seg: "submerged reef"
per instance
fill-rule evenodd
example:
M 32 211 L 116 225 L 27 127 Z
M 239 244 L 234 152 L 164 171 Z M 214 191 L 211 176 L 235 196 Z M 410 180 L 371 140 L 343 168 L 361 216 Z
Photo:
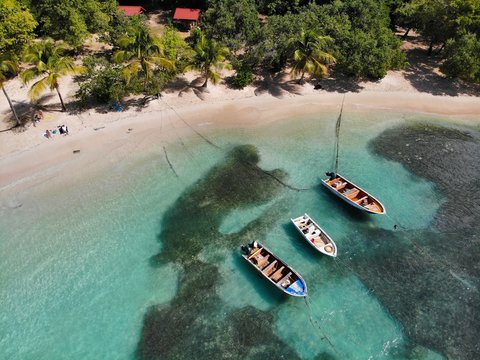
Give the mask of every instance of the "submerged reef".
M 262 204 L 272 199 L 284 190 L 281 180 L 287 175 L 279 170 L 267 172 L 258 167 L 259 156 L 255 147 L 246 145 L 236 147 L 230 151 L 223 162 L 210 170 L 201 180 L 185 191 L 164 216 L 159 240 L 162 244 L 162 251 L 151 259 L 153 266 L 167 262 L 175 264 L 182 269 L 177 294 L 169 304 L 151 307 L 145 315 L 143 328 L 136 352 L 137 358 L 146 360 L 161 359 L 265 359 L 298 359 L 296 352 L 273 332 L 273 314 L 250 307 L 232 311 L 226 308 L 214 290 L 221 280 L 217 266 L 201 260 L 199 254 L 205 250 L 232 252 L 238 249 L 240 244 L 261 236 L 262 229 L 266 232 L 276 220 L 279 211 L 283 211 L 281 202 L 276 202 L 263 216 L 247 225 L 238 233 L 227 235 L 220 234 L 219 228 L 223 218 L 233 209 Z
M 438 211 L 430 228 L 419 231 L 411 231 L 400 228 L 396 231 L 361 229 L 369 243 L 368 250 L 352 242 L 346 245 L 350 253 L 350 265 L 361 279 L 375 294 L 395 317 L 402 323 L 413 346 L 417 344 L 433 349 L 452 359 L 475 359 L 480 357 L 480 241 L 480 134 L 472 130 L 461 130 L 429 125 L 416 125 L 386 130 L 371 143 L 371 149 L 379 155 L 402 164 L 415 175 L 432 181 L 445 200 Z

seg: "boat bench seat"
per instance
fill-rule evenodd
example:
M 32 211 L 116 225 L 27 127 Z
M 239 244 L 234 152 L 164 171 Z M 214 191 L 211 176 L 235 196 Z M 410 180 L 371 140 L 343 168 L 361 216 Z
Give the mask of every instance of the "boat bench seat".
M 271 276 L 270 277 L 271 280 L 276 282 L 277 281 L 283 276 L 283 271 L 285 267 L 283 266 L 282 266 Z
M 355 188 L 356 189 L 352 189 L 352 191 L 347 194 L 348 193 L 344 193 L 344 194 L 347 198 L 352 199 L 356 197 L 360 192 L 360 190 L 359 190 Z
M 253 259 L 251 259 L 256 261 L 256 266 L 260 269 L 262 269 L 269 265 L 269 260 L 270 254 L 265 255 L 267 256 L 260 256 L 256 257 Z
M 335 178 L 327 181 L 330 186 L 333 186 L 333 184 L 339 181 L 342 181 L 342 179 L 338 177 Z
M 270 264 L 262 271 L 266 276 L 270 276 L 276 269 L 277 260 L 275 260 Z
M 355 200 L 355 203 L 359 204 L 364 200 L 368 198 L 368 195 L 365 195 L 365 196 L 357 200 Z
M 286 280 L 288 280 L 292 274 L 292 272 L 290 272 L 281 279 L 276 283 L 285 288 L 287 286 L 291 284 L 291 282 L 286 283 Z
M 254 257 L 259 254 L 262 249 L 261 246 L 260 248 L 256 248 L 252 249 L 249 256 L 248 255 L 248 259 L 250 259 Z

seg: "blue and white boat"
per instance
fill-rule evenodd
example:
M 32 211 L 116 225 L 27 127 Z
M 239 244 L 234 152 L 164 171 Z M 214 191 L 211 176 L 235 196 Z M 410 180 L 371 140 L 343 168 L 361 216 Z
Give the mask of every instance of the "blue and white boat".
M 241 248 L 244 252 L 242 255 L 259 273 L 275 286 L 283 292 L 289 295 L 299 297 L 307 297 L 307 286 L 303 278 L 293 269 L 275 255 L 269 250 L 268 248 L 255 241 L 248 245 L 242 245 Z

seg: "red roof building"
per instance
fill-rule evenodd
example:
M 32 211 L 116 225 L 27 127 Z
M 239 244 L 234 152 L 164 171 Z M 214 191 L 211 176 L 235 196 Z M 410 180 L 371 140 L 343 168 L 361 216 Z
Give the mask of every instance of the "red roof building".
M 128 16 L 139 15 L 145 10 L 143 7 L 139 6 L 118 6 L 119 10 L 121 10 Z
M 176 21 L 191 21 L 198 22 L 198 21 L 200 17 L 201 11 L 200 9 L 180 8 L 176 8 L 174 13 L 173 20 Z

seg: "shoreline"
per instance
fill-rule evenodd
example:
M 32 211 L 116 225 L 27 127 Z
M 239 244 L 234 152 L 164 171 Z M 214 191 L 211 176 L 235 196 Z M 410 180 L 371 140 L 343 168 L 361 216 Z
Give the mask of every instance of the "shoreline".
M 0 179 L 0 191 L 13 187 L 20 183 L 27 183 L 56 167 L 63 165 L 74 171 L 94 162 L 102 161 L 97 154 L 111 154 L 124 148 L 134 147 L 137 152 L 139 147 L 145 149 L 152 145 L 148 139 L 155 137 L 156 141 L 167 141 L 172 133 L 202 131 L 202 129 L 247 128 L 258 126 L 265 126 L 273 122 L 325 112 L 338 113 L 345 96 L 344 113 L 359 113 L 376 111 L 436 116 L 464 123 L 479 123 L 480 101 L 478 97 L 470 96 L 439 96 L 417 92 L 397 91 L 363 90 L 357 93 L 344 93 L 313 90 L 312 86 L 307 84 L 302 87 L 304 95 L 290 94 L 281 98 L 266 93 L 256 96 L 251 87 L 239 91 L 224 89 L 223 85 L 209 88 L 205 101 L 192 94 L 183 97 L 176 93 L 166 93 L 161 99 L 151 102 L 139 111 L 134 106 L 123 112 L 96 113 L 93 109 L 77 115 L 65 113 L 54 114 L 57 118 L 44 120 L 36 127 L 30 126 L 24 133 L 0 132 L 2 139 L 0 146 L 0 165 L 2 172 Z M 41 134 L 47 129 L 65 123 L 69 126 L 70 133 L 67 137 L 58 135 L 53 139 L 42 138 Z M 80 154 L 73 154 L 73 150 L 80 150 Z

